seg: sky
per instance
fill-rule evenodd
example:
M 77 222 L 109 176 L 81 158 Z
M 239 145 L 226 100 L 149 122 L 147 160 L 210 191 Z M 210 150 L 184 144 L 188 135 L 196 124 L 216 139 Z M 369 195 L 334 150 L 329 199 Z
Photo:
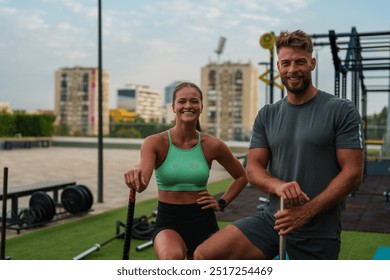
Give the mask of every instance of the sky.
M 164 95 L 164 87 L 177 80 L 187 80 L 200 83 L 200 68 L 217 60 L 216 48 L 220 37 L 226 37 L 226 42 L 220 60 L 242 63 L 251 63 L 257 66 L 260 75 L 266 68 L 258 62 L 269 62 L 269 51 L 259 45 L 259 36 L 271 32 L 277 34 L 283 30 L 293 31 L 300 28 L 309 34 L 327 34 L 331 29 L 338 33 L 349 33 L 354 26 L 358 32 L 390 31 L 390 0 L 326 0 L 164 0 L 102 0 L 102 44 L 103 68 L 110 73 L 110 108 L 117 108 L 116 91 L 130 83 L 146 85 Z M 56 70 L 65 67 L 98 67 L 98 0 L 0 0 L 0 102 L 9 102 L 12 108 L 30 111 L 41 109 L 54 110 L 54 75 Z M 334 68 L 329 45 L 315 49 L 318 59 L 318 88 L 334 93 Z M 387 105 L 388 95 L 384 93 L 373 93 L 368 96 L 368 114 L 379 112 Z M 260 108 L 264 103 L 265 84 L 259 82 Z

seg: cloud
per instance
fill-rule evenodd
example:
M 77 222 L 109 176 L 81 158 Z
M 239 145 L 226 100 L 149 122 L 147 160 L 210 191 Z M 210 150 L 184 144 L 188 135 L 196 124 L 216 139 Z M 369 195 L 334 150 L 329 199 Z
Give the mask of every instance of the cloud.
M 86 58 L 90 56 L 85 52 L 79 51 L 72 51 L 68 53 L 68 57 L 71 63 L 79 64 L 78 63 L 79 61 L 83 61 Z
M 65 0 L 63 4 L 69 8 L 75 13 L 79 13 L 83 11 L 84 9 L 85 11 L 85 7 L 80 3 L 76 1 L 71 0 L 67 0 L 66 2 Z
M 215 50 L 220 36 L 225 36 L 227 40 L 222 60 L 247 62 L 251 60 L 253 64 L 269 59 L 266 51 L 260 47 L 258 42 L 261 35 L 267 32 L 300 28 L 313 33 L 327 33 L 328 29 L 344 32 L 351 30 L 349 24 L 356 24 L 359 31 L 374 31 L 388 25 L 388 15 L 384 8 L 359 1 L 360 12 L 345 14 L 346 4 L 340 3 L 340 8 L 335 10 L 333 6 L 318 0 L 289 0 L 269 1 L 247 0 L 160 0 L 138 1 L 109 1 L 102 2 L 103 30 L 103 65 L 110 73 L 110 99 L 114 101 L 117 88 L 129 82 L 149 84 L 151 88 L 163 91 L 164 86 L 177 79 L 199 80 L 200 68 L 216 58 Z M 41 100 L 52 99 L 53 89 L 53 74 L 59 67 L 87 66 L 97 66 L 97 0 L 71 0 L 64 1 L 52 0 L 6 1 L 0 0 L 0 26 L 7 27 L 0 29 L 0 38 L 8 38 L 0 42 L 0 61 L 8 67 L 0 69 L 1 98 L 10 101 L 21 92 L 29 91 L 42 96 Z M 333 80 L 332 58 L 321 54 L 325 61 L 320 63 L 322 68 L 330 71 L 320 70 L 320 85 L 333 90 Z M 13 107 L 29 107 L 27 99 L 19 98 L 17 102 L 11 102 Z M 22 89 L 21 76 L 30 78 L 27 91 Z M 361 13 L 374 14 L 367 23 L 361 23 Z M 336 14 L 328 21 L 330 12 Z M 331 50 L 327 48 L 322 52 L 329 54 Z M 389 6 L 387 1 L 380 4 Z M 113 102 L 109 107 L 116 107 Z
M 73 26 L 68 22 L 61 22 L 58 24 L 58 28 L 65 31 L 76 32 L 74 33 L 80 32 L 80 29 L 78 27 L 74 26 Z
M 14 8 L 4 7 L 0 7 L 0 15 L 10 15 L 10 14 L 12 15 L 16 13 L 17 11 L 18 10 Z M 2 3 L 1 0 L 0 3 Z M 3 3 L 5 3 L 4 0 Z

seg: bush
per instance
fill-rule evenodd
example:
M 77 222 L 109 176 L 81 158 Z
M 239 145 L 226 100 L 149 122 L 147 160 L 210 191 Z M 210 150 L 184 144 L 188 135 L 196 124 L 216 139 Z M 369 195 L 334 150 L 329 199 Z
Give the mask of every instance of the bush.
M 55 117 L 54 115 L 44 114 L 31 115 L 23 114 L 17 114 L 13 115 L 7 114 L 0 114 L 0 136 L 5 137 L 11 137 L 16 134 L 20 134 L 23 136 L 30 136 L 34 137 L 45 136 L 52 136 L 54 132 L 54 125 Z
M 162 132 L 172 127 L 172 125 L 168 125 L 156 123 L 127 123 L 124 122 L 120 123 L 111 123 L 111 130 L 110 137 L 133 138 L 145 138 L 151 135 Z
M 8 136 L 12 136 L 16 133 L 15 128 L 15 119 L 13 115 L 2 113 L 0 113 L 0 136 L 6 137 Z

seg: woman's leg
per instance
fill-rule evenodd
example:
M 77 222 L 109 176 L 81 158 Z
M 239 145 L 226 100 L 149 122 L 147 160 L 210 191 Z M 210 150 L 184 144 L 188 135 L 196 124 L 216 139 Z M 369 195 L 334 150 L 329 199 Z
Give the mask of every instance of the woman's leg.
M 159 232 L 156 236 L 154 240 L 154 248 L 158 259 L 163 260 L 182 260 L 186 258 L 187 254 L 187 249 L 185 243 L 180 235 L 175 231 L 171 229 L 164 229 Z

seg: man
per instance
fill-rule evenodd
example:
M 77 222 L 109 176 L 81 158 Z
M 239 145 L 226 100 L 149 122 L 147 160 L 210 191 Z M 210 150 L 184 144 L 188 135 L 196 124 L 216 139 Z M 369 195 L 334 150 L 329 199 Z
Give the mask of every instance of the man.
M 222 229 L 198 247 L 195 253 L 195 259 L 273 259 L 278 255 L 279 243 L 279 234 L 286 236 L 287 243 L 286 248 L 289 259 L 338 259 L 340 244 L 342 202 L 349 193 L 358 187 L 362 180 L 363 166 L 363 138 L 361 130 L 361 119 L 352 101 L 337 98 L 314 87 L 312 83 L 311 73 L 316 65 L 316 60 L 312 55 L 313 47 L 311 39 L 305 32 L 298 30 L 293 32 L 281 32 L 275 41 L 278 58 L 277 65 L 280 76 L 287 92 L 287 97 L 274 104 L 266 105 L 259 111 L 253 127 L 253 134 L 250 142 L 247 166 L 248 181 L 254 186 L 265 192 L 270 194 L 270 203 L 260 210 L 255 215 L 241 219 Z M 280 197 L 284 200 L 285 210 L 278 212 Z

